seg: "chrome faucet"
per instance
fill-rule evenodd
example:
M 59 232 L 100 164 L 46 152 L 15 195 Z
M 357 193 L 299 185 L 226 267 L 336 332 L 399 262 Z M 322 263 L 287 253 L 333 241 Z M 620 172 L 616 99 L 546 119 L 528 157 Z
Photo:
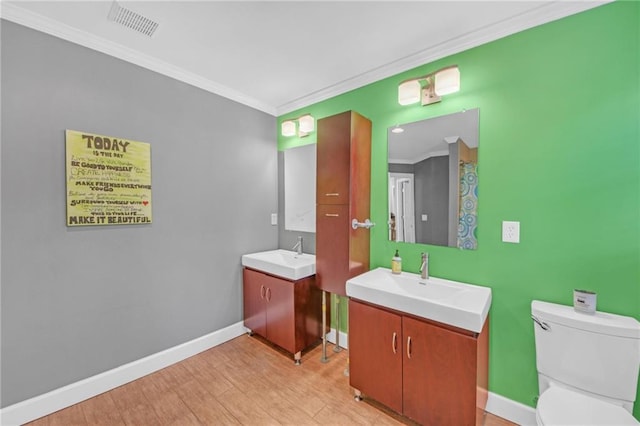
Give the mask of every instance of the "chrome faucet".
M 298 241 L 294 246 L 292 249 L 295 250 L 297 249 L 297 255 L 302 255 L 303 253 L 303 240 L 302 236 L 298 236 Z
M 422 279 L 428 279 L 429 277 L 429 264 L 428 253 L 421 253 L 421 264 L 420 268 L 421 276 Z

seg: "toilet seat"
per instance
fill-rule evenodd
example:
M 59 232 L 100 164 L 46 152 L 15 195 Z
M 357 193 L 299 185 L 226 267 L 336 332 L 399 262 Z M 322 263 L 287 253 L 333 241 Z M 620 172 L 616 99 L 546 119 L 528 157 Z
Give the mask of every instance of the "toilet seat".
M 604 426 L 636 426 L 640 424 L 631 414 L 622 407 L 591 397 L 572 391 L 555 386 L 550 386 L 539 398 L 536 411 L 536 419 L 539 425 L 552 426 L 557 425 Z

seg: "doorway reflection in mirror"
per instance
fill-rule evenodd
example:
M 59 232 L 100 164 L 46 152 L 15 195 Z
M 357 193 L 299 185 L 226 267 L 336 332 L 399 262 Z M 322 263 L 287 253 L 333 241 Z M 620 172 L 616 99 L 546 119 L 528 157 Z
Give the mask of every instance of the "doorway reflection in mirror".
M 399 133 L 388 130 L 388 206 L 389 240 L 437 245 L 469 249 L 477 249 L 478 160 L 478 108 L 401 125 L 405 132 Z

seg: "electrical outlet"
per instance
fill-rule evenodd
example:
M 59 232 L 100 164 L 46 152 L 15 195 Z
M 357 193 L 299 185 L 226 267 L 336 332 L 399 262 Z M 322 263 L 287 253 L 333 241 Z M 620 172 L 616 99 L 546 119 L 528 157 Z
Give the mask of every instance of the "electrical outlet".
M 512 243 L 519 243 L 520 229 L 520 222 L 516 221 L 502 221 L 502 241 Z
M 271 216 L 271 225 L 277 225 L 277 221 L 278 217 L 277 213 L 272 213 Z

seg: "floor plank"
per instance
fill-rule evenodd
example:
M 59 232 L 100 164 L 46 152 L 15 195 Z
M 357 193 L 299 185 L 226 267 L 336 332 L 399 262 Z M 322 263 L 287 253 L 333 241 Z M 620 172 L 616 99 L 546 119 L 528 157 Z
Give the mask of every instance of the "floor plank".
M 113 399 L 111 394 L 107 392 L 90 399 L 86 401 L 80 406 L 84 414 L 87 424 L 95 425 L 114 426 L 125 426 L 124 421 Z

